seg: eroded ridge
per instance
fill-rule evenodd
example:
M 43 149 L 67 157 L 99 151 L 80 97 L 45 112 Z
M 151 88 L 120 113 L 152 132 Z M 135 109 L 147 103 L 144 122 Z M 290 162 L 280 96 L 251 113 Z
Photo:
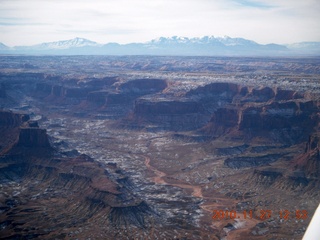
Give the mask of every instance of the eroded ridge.
M 97 57 L 93 56 L 71 57 L 26 57 L 2 56 L 0 68 L 0 107 L 7 109 L 0 114 L 1 145 L 1 227 L 1 235 L 44 239 L 49 238 L 101 238 L 108 236 L 118 239 L 282 239 L 301 239 L 312 215 L 319 203 L 319 83 L 319 58 L 297 59 L 162 57 Z

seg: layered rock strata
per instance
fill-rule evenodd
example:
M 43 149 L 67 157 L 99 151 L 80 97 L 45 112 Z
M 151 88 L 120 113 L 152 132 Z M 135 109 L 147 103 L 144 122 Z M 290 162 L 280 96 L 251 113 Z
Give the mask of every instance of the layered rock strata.
M 17 139 L 0 157 L 0 178 L 1 186 L 0 203 L 1 211 L 0 216 L 1 236 L 8 239 L 33 238 L 56 238 L 67 237 L 75 226 L 80 227 L 89 226 L 93 228 L 102 229 L 103 225 L 108 227 L 106 231 L 112 236 L 117 233 L 117 228 L 135 227 L 139 228 L 145 226 L 145 217 L 152 213 L 150 207 L 143 201 L 136 197 L 126 188 L 125 184 L 119 184 L 115 181 L 110 179 L 110 175 L 104 167 L 86 155 L 81 155 L 74 158 L 62 158 L 53 155 L 58 155 L 51 147 L 45 130 L 39 128 L 37 122 L 29 121 L 27 116 L 10 112 L 0 112 L 0 120 L 1 131 L 5 128 Z M 88 232 L 84 231 L 83 236 L 92 235 L 92 229 Z

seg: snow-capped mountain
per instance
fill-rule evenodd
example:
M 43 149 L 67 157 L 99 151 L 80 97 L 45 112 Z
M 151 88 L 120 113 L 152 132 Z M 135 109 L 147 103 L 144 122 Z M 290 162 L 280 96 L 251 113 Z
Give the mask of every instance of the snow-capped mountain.
M 167 37 L 169 38 L 162 37 L 152 40 L 146 43 L 151 44 L 201 44 L 215 44 L 219 43 L 220 45 L 229 46 L 255 46 L 259 45 L 259 44 L 251 40 L 249 40 L 241 38 L 232 38 L 228 36 L 222 37 L 206 36 L 199 38 L 191 38 L 174 36 L 172 37 Z
M 26 48 L 42 50 L 51 49 L 64 49 L 75 48 L 93 46 L 99 46 L 101 45 L 97 43 L 83 38 L 73 38 L 75 39 L 65 40 L 61 41 L 44 43 L 28 47 Z
M 253 41 L 242 38 L 232 38 L 227 36 L 223 37 L 206 36 L 199 38 L 191 38 L 174 36 L 166 38 L 164 37 L 158 38 L 150 41 L 145 44 L 145 48 L 152 50 L 158 53 L 176 55 L 208 55 L 231 56 L 251 56 L 258 55 L 256 56 L 267 55 L 286 55 L 288 51 L 287 47 L 285 46 L 274 44 L 261 45 Z
M 192 38 L 175 36 L 171 37 L 162 37 L 143 43 L 132 43 L 128 44 L 108 43 L 103 45 L 83 38 L 76 38 L 68 40 L 44 43 L 32 46 L 26 46 L 10 48 L 0 43 L 0 54 L 38 54 L 61 55 L 159 55 L 204 56 L 286 56 L 301 55 L 320 56 L 320 42 L 310 43 L 300 43 L 289 45 L 269 44 L 263 45 L 247 39 L 242 38 L 220 37 L 208 36 Z
M 9 47 L 4 44 L 0 42 L 0 50 L 8 50 L 11 48 Z
M 226 46 L 258 46 L 259 44 L 251 40 L 249 40 L 242 38 L 232 38 L 228 36 L 224 36 L 226 37 L 220 37 L 216 38 L 217 40 Z

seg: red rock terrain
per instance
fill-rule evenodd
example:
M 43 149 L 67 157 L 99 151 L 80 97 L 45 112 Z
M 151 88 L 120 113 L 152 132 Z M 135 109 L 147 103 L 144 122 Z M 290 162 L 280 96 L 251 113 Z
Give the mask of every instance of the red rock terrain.
M 107 233 L 111 236 L 117 233 L 116 229 L 122 226 L 134 226 L 138 228 L 144 226 L 144 217 L 152 212 L 146 203 L 133 196 L 126 188 L 111 180 L 107 171 L 97 162 L 84 154 L 74 158 L 64 158 L 57 156 L 50 144 L 45 129 L 40 129 L 35 122 L 28 122 L 28 116 L 10 112 L 0 111 L 1 143 L 0 174 L 1 189 L 0 200 L 1 211 L 0 215 L 1 229 L 1 239 L 24 239 L 37 238 L 41 239 L 54 238 L 69 238 L 73 236 L 73 229 L 81 227 L 81 237 L 90 235 L 103 236 Z M 91 231 L 97 231 L 95 235 Z M 90 226 L 90 233 L 87 232 Z M 98 219 L 99 223 L 95 223 Z
M 198 58 L 162 57 L 44 57 L 3 57 L 0 76 L 0 107 L 13 110 L 0 112 L 1 147 L 0 176 L 0 234 L 2 238 L 74 239 L 301 239 L 313 213 L 320 201 L 319 166 L 319 59 Z M 21 68 L 20 61 L 40 67 L 32 70 Z M 223 217 L 213 217 L 220 211 L 227 215 Z M 229 216 L 231 212 L 236 215 L 234 219 Z M 19 110 L 27 114 L 16 114 Z

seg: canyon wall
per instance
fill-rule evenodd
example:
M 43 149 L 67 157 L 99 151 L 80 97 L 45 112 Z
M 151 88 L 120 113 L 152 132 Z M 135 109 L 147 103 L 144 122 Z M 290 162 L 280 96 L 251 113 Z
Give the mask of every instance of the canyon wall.
M 153 214 L 151 209 L 144 201 L 133 195 L 129 187 L 122 181 L 124 177 L 120 171 L 113 170 L 119 174 L 111 176 L 106 168 L 86 155 L 82 155 L 72 158 L 63 157 L 51 147 L 45 129 L 40 129 L 36 121 L 28 121 L 29 117 L 23 114 L 0 111 L 0 133 L 3 137 L 9 131 L 15 140 L 5 153 L 0 152 L 0 178 L 1 188 L 7 194 L 0 194 L 0 202 L 1 210 L 0 214 L 1 236 L 8 239 L 32 238 L 36 237 L 45 238 L 50 238 L 50 236 L 65 237 L 71 232 L 73 227 L 86 225 L 100 229 L 107 225 L 109 230 L 105 230 L 111 236 L 117 235 L 117 229 L 130 227 L 137 228 L 142 228 L 148 215 Z M 8 138 L 1 138 L 1 145 L 8 141 Z M 92 234 L 90 229 L 87 234 Z M 32 214 L 24 214 L 32 211 Z
M 186 93 L 184 97 L 144 97 L 135 101 L 133 114 L 136 121 L 159 125 L 159 129 L 166 128 L 169 124 L 171 126 L 170 130 L 180 131 L 202 129 L 201 131 L 214 137 L 220 136 L 227 133 L 236 131 L 250 139 L 257 137 L 267 138 L 271 141 L 293 144 L 305 141 L 308 136 L 317 125 L 319 121 L 319 102 L 295 91 L 266 87 L 259 87 L 257 88 L 242 86 L 232 83 L 212 83 L 207 85 L 196 88 Z

